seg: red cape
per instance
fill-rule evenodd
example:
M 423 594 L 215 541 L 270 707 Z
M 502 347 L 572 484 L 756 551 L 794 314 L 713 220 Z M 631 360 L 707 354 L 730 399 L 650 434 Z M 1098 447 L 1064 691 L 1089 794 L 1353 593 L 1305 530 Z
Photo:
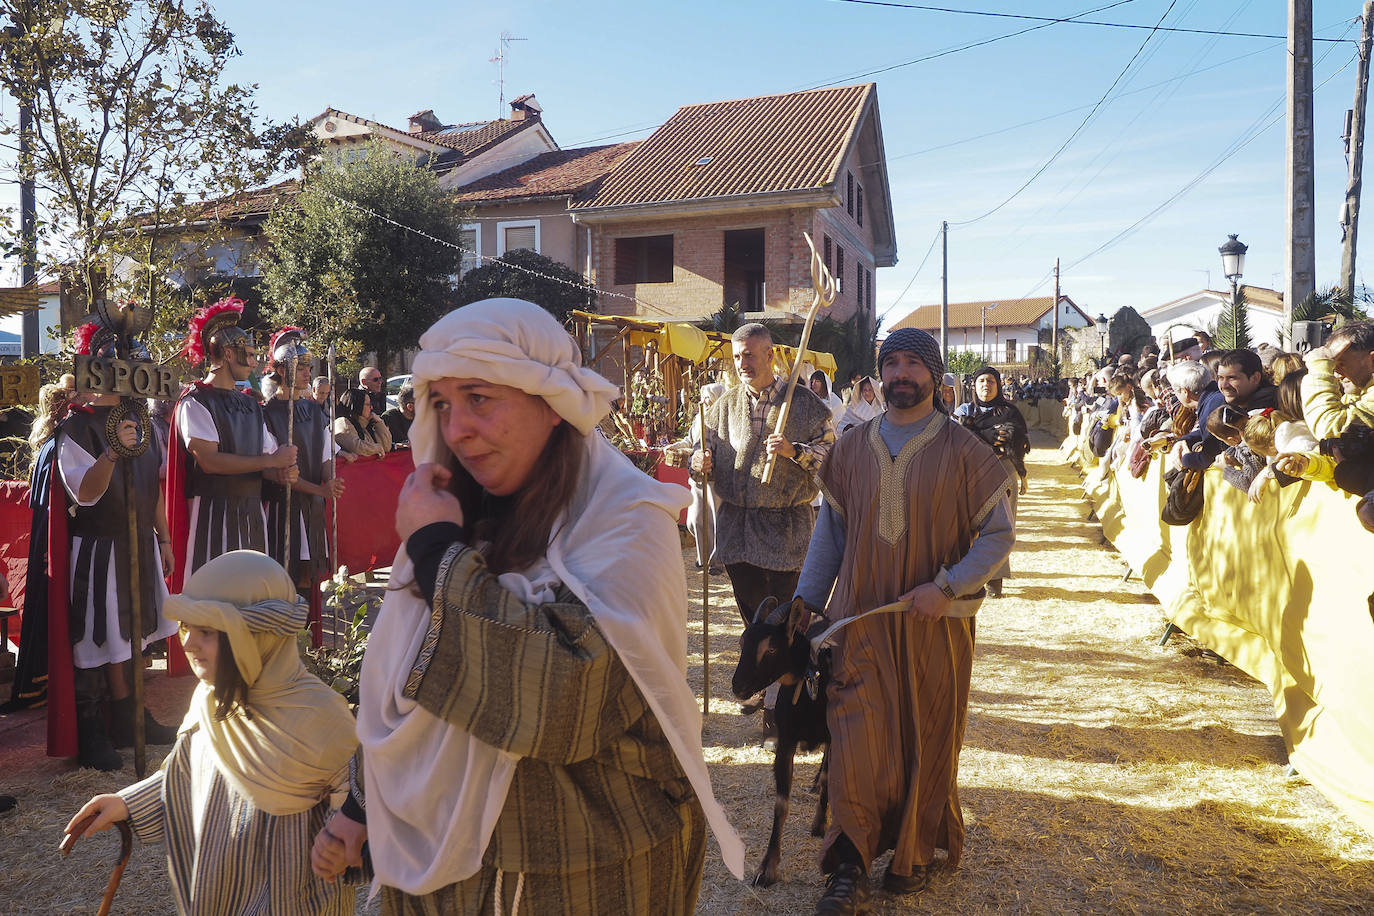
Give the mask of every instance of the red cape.
M 47 756 L 60 757 L 75 756 L 78 752 L 73 660 L 69 621 L 70 542 L 67 529 L 68 501 L 65 487 L 57 466 L 59 450 L 54 448 L 52 455 L 53 466 L 49 476 L 47 565 L 48 591 L 48 657 Z M 75 406 L 73 410 L 90 410 Z
M 183 445 L 177 422 L 181 400 L 194 389 L 208 386 L 199 380 L 183 390 L 173 410 L 169 426 L 166 482 L 164 496 L 173 556 L 173 571 L 168 581 L 169 594 L 180 594 L 183 590 L 186 568 L 189 561 L 187 547 L 190 530 L 189 501 L 186 491 L 188 462 L 193 458 Z M 168 638 L 168 676 L 180 676 L 190 674 L 190 667 L 178 638 Z

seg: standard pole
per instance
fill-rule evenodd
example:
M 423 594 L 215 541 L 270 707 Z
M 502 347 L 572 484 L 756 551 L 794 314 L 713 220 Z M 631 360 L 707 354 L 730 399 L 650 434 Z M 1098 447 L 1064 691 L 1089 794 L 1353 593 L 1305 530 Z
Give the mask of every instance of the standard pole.
M 329 427 L 331 442 L 329 467 L 331 480 L 337 475 L 337 453 L 338 449 L 334 427 L 336 398 L 335 381 L 335 345 L 331 342 L 328 351 L 328 374 L 330 388 L 329 403 Z M 332 568 L 331 579 L 336 578 L 339 567 L 338 546 L 338 497 L 331 497 L 331 512 L 330 559 Z M 332 622 L 333 643 L 336 648 L 340 624 L 339 610 L 336 601 L 332 613 Z
M 980 344 L 980 356 L 983 362 L 987 363 L 986 338 L 986 308 L 980 308 L 981 333 Z
M 1285 260 L 1286 272 L 1283 308 L 1283 329 L 1291 329 L 1293 309 L 1315 290 L 1314 157 L 1313 113 L 1313 55 L 1312 0 L 1289 0 L 1288 19 L 1286 177 L 1286 195 L 1287 199 Z
M 1372 32 L 1374 32 L 1374 2 L 1366 2 L 1363 7 L 1361 39 L 1358 46 L 1358 65 L 1355 96 L 1351 119 L 1349 172 L 1346 199 L 1341 270 L 1341 288 L 1353 298 L 1355 287 L 1355 267 L 1359 210 L 1362 185 L 1362 159 Z
M 948 221 L 942 221 L 942 301 L 940 317 L 940 344 L 942 357 L 948 360 Z
M 140 557 L 140 539 L 142 528 L 139 522 L 135 493 L 132 457 L 122 457 L 121 462 L 125 497 L 129 502 L 128 522 L 129 556 L 130 567 L 128 573 L 130 620 L 130 642 L 132 679 L 134 764 L 136 776 L 142 780 L 146 770 L 146 748 L 144 703 L 142 597 Z
M 1058 308 L 1061 294 L 1060 285 L 1060 262 L 1057 257 L 1054 272 L 1055 283 L 1054 288 L 1054 301 L 1053 305 L 1051 369 L 1056 383 L 1060 378 L 1059 321 Z

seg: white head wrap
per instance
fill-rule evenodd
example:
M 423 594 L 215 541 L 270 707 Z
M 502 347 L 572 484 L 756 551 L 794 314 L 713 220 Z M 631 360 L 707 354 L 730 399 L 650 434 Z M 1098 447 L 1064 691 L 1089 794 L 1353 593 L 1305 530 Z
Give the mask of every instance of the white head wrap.
M 595 372 L 583 367 L 574 341 L 545 310 L 523 300 L 491 298 L 450 312 L 421 337 L 422 350 L 412 365 L 418 407 L 410 435 L 416 463 L 444 461 L 448 454 L 428 399 L 428 384 L 443 377 L 478 378 L 538 395 L 584 434 L 586 454 L 579 488 L 563 518 L 555 524 L 545 558 L 525 571 L 500 575 L 500 584 L 526 601 L 547 601 L 561 582 L 584 603 L 640 689 L 691 782 L 731 872 L 743 877 L 744 847 L 714 796 L 702 753 L 700 711 L 686 680 L 686 586 L 675 519 L 690 498 L 687 489 L 648 478 L 599 435 L 589 435 L 619 391 Z M 370 849 L 377 881 L 413 894 L 424 894 L 476 874 L 508 792 L 518 758 L 432 716 L 403 694 L 429 623 L 429 608 L 408 589 L 394 587 L 388 591 L 364 660 L 358 728 L 367 763 L 364 772 Z M 414 571 L 402 545 L 393 564 L 393 583 L 410 583 Z

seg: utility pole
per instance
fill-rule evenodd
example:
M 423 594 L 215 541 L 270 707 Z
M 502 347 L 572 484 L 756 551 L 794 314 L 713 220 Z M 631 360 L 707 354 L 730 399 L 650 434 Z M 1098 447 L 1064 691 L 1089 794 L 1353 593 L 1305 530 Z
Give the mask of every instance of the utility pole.
M 947 243 L 948 235 L 948 221 L 942 221 L 942 301 L 940 317 L 940 343 L 942 359 L 948 359 L 948 247 Z
M 1055 283 L 1054 290 L 1052 336 L 1051 367 L 1056 383 L 1060 378 L 1059 320 L 1058 308 L 1060 300 L 1060 261 L 1057 257 L 1054 272 Z
M 1354 297 L 1356 248 L 1360 201 L 1362 186 L 1362 157 L 1365 126 L 1366 96 L 1369 72 L 1372 31 L 1374 31 L 1374 2 L 1366 1 L 1363 6 L 1361 38 L 1358 47 L 1358 65 L 1355 95 L 1347 141 L 1347 154 L 1349 158 L 1348 182 L 1342 224 L 1344 229 L 1341 268 L 1341 288 L 1350 296 Z
M 1288 0 L 1288 22 L 1286 174 L 1286 195 L 1287 199 L 1285 261 L 1286 272 L 1283 308 L 1283 328 L 1291 327 L 1293 308 L 1315 290 L 1315 269 L 1313 91 L 1313 52 L 1312 0 Z

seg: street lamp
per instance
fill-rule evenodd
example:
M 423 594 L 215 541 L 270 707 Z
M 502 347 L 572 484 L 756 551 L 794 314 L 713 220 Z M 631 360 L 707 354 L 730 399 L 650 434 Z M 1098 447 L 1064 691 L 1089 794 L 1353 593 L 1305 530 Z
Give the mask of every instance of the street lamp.
M 1103 365 L 1105 365 L 1105 342 L 1109 328 L 1109 321 L 1105 315 L 1100 313 L 1095 322 L 1096 327 L 1100 340 L 1100 357 Z
M 981 340 L 980 345 L 982 358 L 985 363 L 990 362 L 988 359 L 986 345 L 986 313 L 996 308 L 998 303 L 992 302 L 980 307 L 981 315 Z
M 1239 296 L 1238 291 L 1239 281 L 1243 273 L 1244 262 L 1248 246 L 1238 241 L 1236 234 L 1230 234 L 1227 241 L 1218 249 L 1221 255 L 1224 275 L 1231 283 L 1231 317 L 1232 347 L 1238 347 L 1241 343 L 1239 339 Z

